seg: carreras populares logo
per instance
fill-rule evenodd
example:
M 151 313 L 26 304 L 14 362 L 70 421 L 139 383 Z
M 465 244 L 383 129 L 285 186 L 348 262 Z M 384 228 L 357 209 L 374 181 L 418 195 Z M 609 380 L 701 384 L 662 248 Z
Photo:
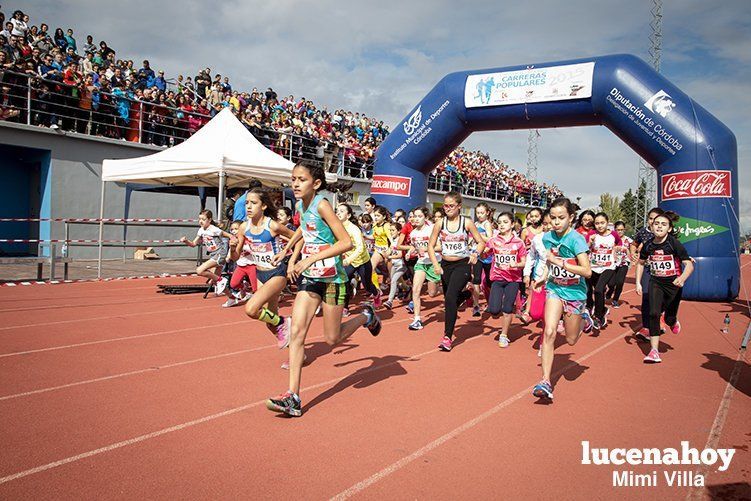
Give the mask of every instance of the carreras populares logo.
M 371 195 L 379 194 L 388 195 L 408 197 L 410 196 L 411 186 L 411 178 L 400 176 L 378 175 L 374 175 L 372 179 L 371 190 L 370 189 Z
M 652 96 L 645 102 L 645 106 L 653 112 L 665 118 L 676 106 L 670 95 L 663 90 L 660 90 Z
M 675 199 L 698 198 L 719 198 L 731 196 L 731 171 L 707 170 L 692 171 L 661 175 L 662 193 L 662 201 Z
M 408 136 L 412 135 L 419 126 L 422 119 L 421 104 L 410 117 L 403 124 L 403 128 L 406 135 Z

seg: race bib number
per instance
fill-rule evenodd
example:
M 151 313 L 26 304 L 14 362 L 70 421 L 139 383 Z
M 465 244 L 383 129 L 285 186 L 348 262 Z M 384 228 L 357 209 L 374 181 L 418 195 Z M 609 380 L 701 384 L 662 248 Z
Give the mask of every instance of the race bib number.
M 464 255 L 467 251 L 467 245 L 465 240 L 460 241 L 442 241 L 442 250 L 444 255 Z
M 365 238 L 365 246 L 368 253 L 372 255 L 375 249 L 374 240 Z
M 268 269 L 273 267 L 272 261 L 274 256 L 273 247 L 271 242 L 248 242 L 249 252 L 249 258 L 252 263 L 262 268 Z
M 611 266 L 614 262 L 613 254 L 611 249 L 601 247 L 597 249 L 593 250 L 590 256 L 591 264 L 596 267 L 607 267 Z
M 332 257 L 314 262 L 303 274 L 305 276 L 311 278 L 331 278 L 336 277 L 337 273 L 336 266 L 336 257 Z M 302 258 L 306 259 L 311 256 L 315 255 L 329 248 L 331 246 L 327 244 L 309 244 L 305 243 L 303 247 L 302 252 Z
M 429 240 L 425 238 L 413 238 L 412 243 L 419 256 L 422 257 L 426 255 L 428 248 Z
M 679 271 L 674 260 L 672 255 L 651 255 L 649 259 L 650 272 L 652 276 L 659 277 L 670 277 L 679 275 Z
M 219 246 L 215 237 L 205 235 L 202 237 L 207 252 L 212 253 L 218 250 Z
M 515 253 L 505 252 L 496 252 L 494 255 L 494 267 L 502 269 L 509 269 L 516 266 L 517 262 Z
M 564 269 L 563 267 L 550 263 L 549 266 L 549 272 L 550 278 L 555 284 L 563 286 L 571 286 L 579 284 L 580 276 Z M 576 265 L 576 261 L 573 259 L 566 259 L 567 264 Z

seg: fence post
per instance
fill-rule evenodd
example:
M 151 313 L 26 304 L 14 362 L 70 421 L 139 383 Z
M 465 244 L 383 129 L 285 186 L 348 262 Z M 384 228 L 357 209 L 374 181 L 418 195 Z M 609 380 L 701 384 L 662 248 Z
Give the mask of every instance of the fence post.
M 70 227 L 68 221 L 64 221 L 64 239 L 65 241 L 62 248 L 62 256 L 67 259 L 69 250 L 68 248 L 68 244 L 70 237 Z
M 31 125 L 31 112 L 32 114 L 31 105 L 31 94 L 32 96 L 31 87 L 31 77 L 27 75 L 27 121 L 26 119 L 27 125 Z
M 141 143 L 143 142 L 142 137 L 143 114 L 143 102 L 139 100 L 139 113 L 138 134 L 138 142 Z

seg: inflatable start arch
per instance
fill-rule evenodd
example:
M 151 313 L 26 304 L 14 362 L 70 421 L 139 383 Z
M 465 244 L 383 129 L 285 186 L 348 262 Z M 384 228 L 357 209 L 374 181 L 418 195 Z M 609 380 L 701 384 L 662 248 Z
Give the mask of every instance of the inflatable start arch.
M 696 271 L 684 288 L 684 298 L 704 300 L 724 300 L 735 298 L 739 292 L 737 144 L 734 135 L 727 127 L 639 58 L 631 55 L 613 55 L 586 59 L 454 73 L 445 76 L 403 120 L 377 149 L 371 194 L 390 210 L 425 204 L 427 192 L 427 174 L 473 131 L 604 125 L 658 170 L 659 206 L 680 213 L 681 239 L 697 262 Z M 582 177 L 594 174 L 583 168 Z

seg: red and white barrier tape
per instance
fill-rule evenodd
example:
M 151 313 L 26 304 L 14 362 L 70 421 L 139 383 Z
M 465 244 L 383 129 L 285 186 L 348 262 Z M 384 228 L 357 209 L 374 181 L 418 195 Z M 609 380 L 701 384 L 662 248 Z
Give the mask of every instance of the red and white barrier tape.
M 188 222 L 193 223 L 198 222 L 198 219 L 185 219 L 163 218 L 106 218 L 102 219 L 96 218 L 0 218 L 0 222 L 101 222 L 171 222 Z
M 0 239 L 0 243 L 97 243 L 100 241 L 96 239 L 18 239 Z M 151 243 L 181 243 L 181 240 L 102 240 L 102 243 L 142 243 L 146 244 Z
M 75 283 L 94 282 L 103 282 L 142 279 L 170 278 L 179 277 L 193 277 L 198 276 L 194 273 L 190 274 L 166 274 L 142 276 L 122 277 L 116 277 L 97 279 L 99 278 L 86 279 L 64 280 L 42 281 L 12 281 L 0 283 L 0 287 L 11 287 L 35 285 L 49 285 Z

